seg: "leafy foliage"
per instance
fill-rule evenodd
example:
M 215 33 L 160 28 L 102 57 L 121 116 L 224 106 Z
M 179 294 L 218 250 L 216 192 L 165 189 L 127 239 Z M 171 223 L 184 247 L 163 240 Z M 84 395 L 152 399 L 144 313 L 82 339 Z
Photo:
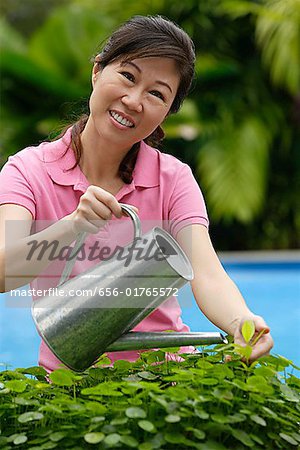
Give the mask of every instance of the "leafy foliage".
M 202 450 L 213 450 L 259 448 L 271 450 L 297 448 L 300 442 L 298 427 L 300 416 L 300 382 L 293 372 L 297 369 L 290 361 L 278 356 L 265 357 L 249 366 L 245 364 L 226 346 L 217 346 L 205 353 L 186 355 L 183 362 L 165 361 L 164 352 L 143 352 L 137 362 L 120 361 L 108 366 L 105 356 L 94 366 L 80 375 L 63 368 L 54 371 L 49 377 L 42 368 L 34 367 L 26 369 L 7 370 L 0 373 L 0 448 L 8 450 L 14 448 L 30 449 L 71 448 L 75 450 L 91 448 L 116 449 L 136 448 L 140 450 L 191 448 Z M 231 354 L 232 362 L 223 363 L 224 354 Z

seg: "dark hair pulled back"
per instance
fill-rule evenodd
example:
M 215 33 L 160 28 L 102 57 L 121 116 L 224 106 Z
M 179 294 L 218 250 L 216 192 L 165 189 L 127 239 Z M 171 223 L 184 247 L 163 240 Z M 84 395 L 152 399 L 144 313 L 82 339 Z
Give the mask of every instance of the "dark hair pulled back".
M 95 60 L 103 68 L 109 64 L 117 60 L 128 61 L 139 58 L 156 57 L 162 57 L 174 59 L 180 78 L 179 86 L 175 97 L 170 109 L 169 113 L 176 113 L 179 109 L 191 86 L 194 74 L 194 67 L 195 57 L 194 46 L 192 41 L 185 31 L 171 21 L 160 16 L 135 16 L 118 28 L 111 36 L 98 56 Z M 132 175 L 140 143 L 134 144 L 121 163 L 119 169 L 119 173 L 122 180 L 126 183 L 132 182 Z M 76 159 L 76 165 L 80 161 L 82 150 L 80 135 L 84 128 L 88 119 L 88 115 L 84 115 L 73 125 L 72 132 L 72 144 Z M 159 125 L 151 135 L 145 138 L 145 142 L 154 147 L 158 147 L 164 136 L 164 132 Z

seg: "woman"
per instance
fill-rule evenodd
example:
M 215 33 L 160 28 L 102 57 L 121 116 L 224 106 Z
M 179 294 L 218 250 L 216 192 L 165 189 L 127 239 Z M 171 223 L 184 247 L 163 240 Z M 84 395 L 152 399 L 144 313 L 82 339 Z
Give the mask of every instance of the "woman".
M 90 243 L 107 231 L 106 220 L 120 220 L 122 214 L 120 202 L 136 206 L 144 225 L 153 220 L 164 223 L 189 256 L 195 275 L 192 285 L 194 296 L 200 308 L 213 323 L 234 337 L 236 343 L 244 344 L 240 328 L 245 320 L 253 319 L 257 334 L 265 328 L 265 333 L 254 347 L 253 359 L 268 353 L 273 344 L 268 327 L 262 318 L 253 314 L 247 307 L 237 288 L 224 271 L 215 253 L 209 237 L 207 215 L 202 195 L 189 167 L 171 156 L 160 153 L 155 148 L 164 135 L 160 126 L 168 114 L 176 113 L 189 90 L 193 78 L 195 57 L 193 43 L 184 31 L 171 22 L 158 16 L 154 17 L 137 16 L 127 22 L 114 32 L 102 51 L 95 59 L 92 74 L 92 92 L 89 104 L 89 115 L 83 117 L 56 141 L 25 149 L 9 159 L 2 171 L 0 199 L 1 247 L 0 259 L 2 292 L 10 290 L 29 282 L 38 288 L 55 286 L 62 266 L 55 265 L 55 273 L 49 271 L 50 248 L 45 250 L 42 260 L 35 252 L 28 259 L 28 246 L 34 237 L 36 242 L 57 242 L 59 250 L 72 243 L 80 231 L 88 231 Z M 134 329 L 142 331 L 189 330 L 181 321 L 179 304 L 172 297 Z M 42 341 L 39 362 L 50 372 L 60 363 Z M 5 242 L 5 224 L 10 220 L 22 225 L 13 239 L 13 243 Z M 112 361 L 121 358 L 135 360 L 137 352 L 108 354 Z M 82 273 L 92 262 L 86 260 L 78 262 L 73 274 Z M 49 221 L 46 226 L 40 226 L 40 221 Z M 34 219 L 36 230 L 31 230 Z

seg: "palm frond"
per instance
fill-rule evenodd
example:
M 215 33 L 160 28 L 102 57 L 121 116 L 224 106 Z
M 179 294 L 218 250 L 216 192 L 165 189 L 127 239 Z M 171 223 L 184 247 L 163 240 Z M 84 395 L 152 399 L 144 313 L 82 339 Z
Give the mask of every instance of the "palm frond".
M 268 168 L 268 152 L 271 140 L 270 132 L 261 120 L 254 116 L 248 116 L 233 130 L 224 131 L 220 136 L 207 142 L 205 146 L 201 148 L 199 155 L 198 173 L 209 204 L 212 218 L 218 220 L 222 217 L 228 220 L 235 219 L 246 223 L 251 221 L 260 211 L 263 205 L 266 185 L 266 172 Z
M 262 50 L 262 58 L 265 65 L 269 68 L 270 72 L 271 78 L 275 85 L 283 86 L 293 95 L 297 94 L 300 89 L 300 0 L 274 0 L 267 3 L 267 7 L 270 13 L 258 17 L 256 27 L 256 33 L 257 41 Z

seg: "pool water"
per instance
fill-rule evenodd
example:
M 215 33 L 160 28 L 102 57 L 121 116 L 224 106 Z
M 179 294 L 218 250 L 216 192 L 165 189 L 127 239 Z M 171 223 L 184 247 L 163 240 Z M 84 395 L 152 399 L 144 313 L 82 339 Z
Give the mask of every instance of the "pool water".
M 256 314 L 263 316 L 266 322 L 270 326 L 275 345 L 271 353 L 282 355 L 292 360 L 299 366 L 300 364 L 300 261 L 281 263 L 277 262 L 259 263 L 226 263 L 224 266 L 227 272 L 237 285 L 242 293 L 250 309 Z M 199 317 L 199 309 L 195 302 L 190 301 L 192 294 L 189 286 L 185 286 L 182 291 L 182 297 L 186 299 L 185 303 L 190 303 L 183 308 L 183 321 L 189 324 L 192 331 L 202 330 L 209 331 L 216 331 L 216 327 L 208 321 L 208 320 L 203 314 Z
M 251 310 L 255 313 L 264 317 L 271 329 L 275 344 L 272 353 L 282 355 L 300 365 L 300 260 L 296 261 L 276 262 L 244 262 L 234 263 L 224 261 L 225 269 L 238 286 Z M 38 349 L 40 340 L 31 316 L 31 311 L 27 301 L 27 307 L 12 307 L 8 293 L 0 295 L 0 369 L 32 366 L 37 364 Z M 179 299 L 183 313 L 183 321 L 189 325 L 192 331 L 214 331 L 218 330 L 200 311 L 193 297 L 189 285 L 180 290 Z M 12 305 L 17 305 L 15 300 Z

